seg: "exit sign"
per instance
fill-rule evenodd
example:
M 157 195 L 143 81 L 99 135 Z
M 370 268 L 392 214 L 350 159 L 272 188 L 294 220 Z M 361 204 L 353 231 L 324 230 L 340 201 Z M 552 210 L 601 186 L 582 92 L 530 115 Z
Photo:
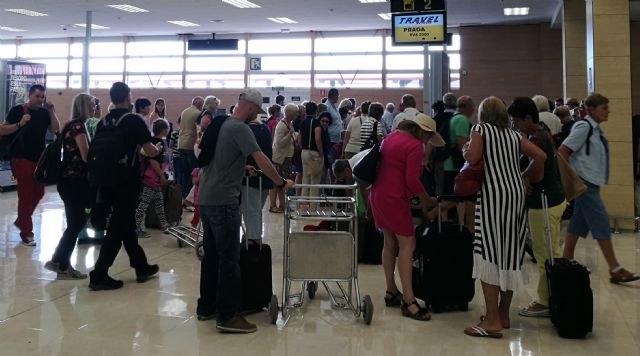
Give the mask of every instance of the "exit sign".
M 445 0 L 390 0 L 391 13 L 417 12 L 428 11 L 445 11 Z

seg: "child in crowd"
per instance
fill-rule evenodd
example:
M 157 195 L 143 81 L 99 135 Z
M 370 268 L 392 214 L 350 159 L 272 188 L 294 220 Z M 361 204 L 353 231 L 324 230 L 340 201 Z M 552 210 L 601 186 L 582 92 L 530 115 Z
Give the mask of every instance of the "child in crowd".
M 191 205 L 192 204 L 194 208 L 194 215 L 191 221 L 191 224 L 194 228 L 198 226 L 200 220 L 199 217 L 199 211 L 197 203 L 199 183 L 201 170 L 200 168 L 195 168 L 192 172 L 192 188 L 189 194 L 188 198 L 191 197 L 191 199 L 187 199 Z
M 150 204 L 153 204 L 157 216 L 162 230 L 165 230 L 170 227 L 166 219 L 164 208 L 164 198 L 160 187 L 168 184 L 164 171 L 163 162 L 164 153 L 167 149 L 165 139 L 169 132 L 169 127 L 168 122 L 164 119 L 156 119 L 152 125 L 152 134 L 153 132 L 152 143 L 155 145 L 162 142 L 162 153 L 154 157 L 142 157 L 143 185 L 143 189 L 139 205 L 136 212 L 136 222 L 139 236 L 144 236 L 146 212 Z

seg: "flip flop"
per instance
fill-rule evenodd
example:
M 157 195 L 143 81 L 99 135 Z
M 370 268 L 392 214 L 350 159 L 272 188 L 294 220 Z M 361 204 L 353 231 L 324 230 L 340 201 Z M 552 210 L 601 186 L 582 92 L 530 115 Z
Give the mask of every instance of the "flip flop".
M 485 321 L 485 317 L 483 314 L 480 318 L 481 323 L 482 322 Z M 510 329 L 510 325 L 508 326 L 506 326 L 502 325 L 503 329 Z
M 503 335 L 502 333 L 498 332 L 491 331 L 487 331 L 482 328 L 478 326 L 474 326 L 464 330 L 464 333 L 469 336 L 475 337 L 488 338 L 501 339 Z

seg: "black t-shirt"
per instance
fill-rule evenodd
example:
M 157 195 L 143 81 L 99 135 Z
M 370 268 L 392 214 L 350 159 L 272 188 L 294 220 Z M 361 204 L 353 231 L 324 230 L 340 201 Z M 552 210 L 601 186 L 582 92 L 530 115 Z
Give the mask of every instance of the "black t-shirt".
M 14 158 L 19 158 L 37 162 L 45 148 L 45 137 L 50 124 L 50 116 L 48 110 L 42 108 L 34 109 L 30 108 L 27 113 L 31 115 L 31 119 L 20 131 L 25 130 L 18 138 L 13 145 L 11 155 Z M 25 113 L 24 105 L 19 105 L 12 108 L 7 115 L 6 122 L 12 124 L 19 123 Z
M 104 120 L 113 120 L 113 122 L 117 122 L 123 115 L 127 114 L 120 123 L 119 126 L 121 130 L 125 135 L 124 140 L 126 147 L 126 152 L 131 152 L 134 164 L 133 164 L 132 168 L 125 173 L 131 177 L 137 177 L 137 181 L 141 179 L 139 172 L 138 152 L 141 145 L 152 142 L 152 138 L 146 123 L 143 118 L 139 115 L 131 113 L 128 109 L 114 109 L 97 125 L 96 135 L 104 125 Z M 159 159 L 162 160 L 162 155 L 159 155 Z
M 306 150 L 310 150 L 319 151 L 316 144 L 315 135 L 315 128 L 320 127 L 320 122 L 312 117 L 308 117 L 299 125 L 299 129 L 301 137 L 301 149 Z
M 272 155 L 271 132 L 266 124 L 260 123 L 261 124 L 249 123 L 248 126 L 251 129 L 262 152 L 271 160 Z M 273 189 L 273 183 L 270 179 L 263 175 L 262 178 L 262 189 L 265 190 Z M 254 188 L 259 188 L 259 181 L 257 176 L 249 178 L 249 185 Z M 255 161 L 252 156 L 248 156 L 246 164 L 259 169 Z

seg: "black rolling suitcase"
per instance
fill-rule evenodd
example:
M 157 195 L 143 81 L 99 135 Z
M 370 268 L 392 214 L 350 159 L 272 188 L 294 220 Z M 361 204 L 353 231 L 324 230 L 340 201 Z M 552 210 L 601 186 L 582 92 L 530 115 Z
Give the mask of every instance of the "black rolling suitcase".
M 424 300 L 435 313 L 455 310 L 468 311 L 468 303 L 473 299 L 475 291 L 475 283 L 472 277 L 473 263 L 473 238 L 459 218 L 458 222 L 451 221 L 421 224 L 416 229 L 416 247 L 413 264 L 412 284 L 416 297 Z M 438 201 L 454 199 L 460 200 L 452 197 L 439 197 Z
M 545 240 L 547 245 L 549 258 L 545 263 L 545 268 L 547 277 L 549 293 L 549 305 L 552 323 L 556 328 L 560 337 L 573 339 L 584 338 L 588 332 L 592 332 L 593 320 L 593 295 L 590 286 L 589 272 L 586 267 L 576 262 L 563 258 L 553 258 L 550 237 L 550 229 L 548 213 L 548 204 L 546 195 L 542 193 L 542 204 L 544 215 Z
M 240 246 L 240 263 L 241 279 L 242 301 L 242 313 L 249 313 L 258 312 L 268 307 L 273 294 L 272 279 L 272 251 L 270 246 L 259 241 L 250 241 L 245 238 L 245 242 Z M 245 194 L 248 194 L 248 185 L 245 185 L 246 189 Z M 260 181 L 259 189 L 262 190 L 261 178 Z M 247 208 L 243 206 L 243 212 Z M 257 205 L 262 202 L 256 202 Z
M 362 250 L 362 256 L 359 262 L 363 264 L 379 265 L 382 264 L 382 253 L 384 245 L 384 237 L 382 232 L 376 227 L 374 219 L 371 217 L 364 217 L 360 223 L 358 231 L 359 236 L 358 241 L 359 245 L 358 248 Z

